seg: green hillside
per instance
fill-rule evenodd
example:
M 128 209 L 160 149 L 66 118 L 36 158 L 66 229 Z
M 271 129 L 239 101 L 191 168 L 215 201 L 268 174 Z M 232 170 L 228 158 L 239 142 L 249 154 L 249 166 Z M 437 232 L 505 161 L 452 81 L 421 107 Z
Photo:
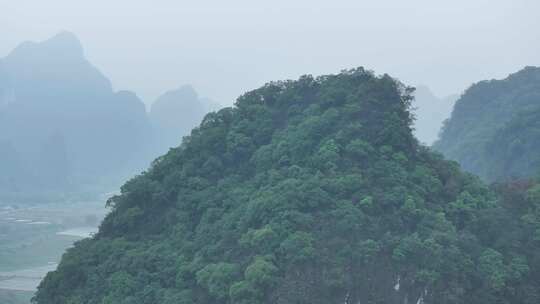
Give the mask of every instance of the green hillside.
M 434 148 L 442 152 L 446 157 L 458 161 L 464 169 L 479 175 L 488 181 L 500 181 L 515 177 L 532 177 L 540 170 L 540 113 L 540 68 L 528 67 L 518 72 L 513 74 L 502 80 L 482 81 L 469 88 L 457 102 L 451 117 L 446 123 L 441 133 L 440 140 L 434 144 Z
M 122 193 L 107 202 L 114 209 L 102 224 L 97 236 L 79 242 L 65 254 L 57 271 L 49 274 L 41 284 L 34 300 L 38 304 L 75 303 L 99 304 L 212 303 L 288 303 L 292 304 L 365 303 L 538 303 L 540 219 L 540 187 L 531 182 L 517 188 L 488 190 L 475 176 L 462 173 L 456 164 L 420 145 L 412 135 L 410 108 L 412 91 L 387 75 L 379 76 L 360 68 L 317 78 L 305 76 L 296 81 L 273 82 L 239 97 L 234 107 L 210 113 L 182 144 L 156 160 L 148 171 L 132 179 L 122 187 Z M 520 208 L 513 208 L 514 197 L 519 197 Z

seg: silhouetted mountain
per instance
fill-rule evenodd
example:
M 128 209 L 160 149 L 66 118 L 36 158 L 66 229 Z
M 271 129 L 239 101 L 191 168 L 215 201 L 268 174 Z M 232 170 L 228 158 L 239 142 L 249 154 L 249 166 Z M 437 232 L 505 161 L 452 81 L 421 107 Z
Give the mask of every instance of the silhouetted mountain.
M 206 98 L 200 98 L 193 88 L 189 85 L 185 85 L 175 90 L 168 91 L 162 95 L 152 104 L 150 112 L 150 117 L 154 130 L 157 151 L 161 154 L 165 153 L 170 148 L 177 146 L 181 143 L 183 137 L 189 134 L 193 128 L 201 122 L 206 113 L 219 109 L 218 104 Z
M 414 94 L 415 98 L 413 103 L 416 120 L 413 126 L 415 130 L 414 133 L 421 143 L 430 145 L 437 140 L 439 133 L 444 121 L 449 118 L 454 104 L 458 97 L 457 95 L 452 95 L 442 98 L 435 96 L 429 88 L 425 86 L 417 86 Z
M 114 92 L 109 80 L 85 59 L 81 44 L 72 33 L 63 32 L 41 43 L 24 42 L 0 62 L 0 142 L 7 142 L 28 169 L 23 180 L 18 180 L 16 189 L 26 192 L 56 189 L 68 191 L 89 187 L 114 187 L 126 176 L 133 174 L 145 166 L 149 158 L 148 144 L 151 132 L 144 105 L 135 94 L 128 92 Z
M 512 177 L 529 177 L 535 175 L 540 169 L 540 112 L 540 68 L 534 67 L 527 67 L 518 72 L 510 75 L 506 79 L 482 81 L 470 87 L 456 103 L 451 118 L 447 121 L 441 134 L 441 139 L 433 146 L 449 158 L 458 161 L 464 169 L 479 175 L 489 181 L 503 180 Z

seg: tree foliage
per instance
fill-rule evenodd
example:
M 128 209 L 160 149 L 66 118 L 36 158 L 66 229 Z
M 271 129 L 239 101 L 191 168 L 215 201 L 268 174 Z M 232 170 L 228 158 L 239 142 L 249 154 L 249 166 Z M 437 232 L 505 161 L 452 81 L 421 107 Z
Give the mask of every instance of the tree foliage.
M 57 271 L 48 274 L 39 287 L 34 302 L 42 304 L 71 303 L 300 303 L 416 303 L 422 299 L 427 303 L 537 303 L 538 260 L 533 250 L 540 236 L 540 215 L 537 210 L 539 188 L 532 187 L 522 199 L 518 213 L 506 200 L 497 201 L 496 196 L 475 177 L 460 172 L 458 166 L 418 144 L 411 133 L 412 118 L 409 111 L 412 91 L 387 75 L 378 76 L 359 68 L 321 77 L 304 76 L 296 81 L 273 82 L 241 96 L 234 107 L 210 113 L 181 145 L 155 161 L 150 169 L 123 185 L 121 194 L 108 200 L 112 211 L 103 222 L 97 235 L 79 242 L 65 254 Z M 504 219 L 511 229 L 502 233 L 496 218 Z M 521 236 L 514 242 L 513 233 Z
M 533 176 L 540 167 L 540 156 L 538 152 L 540 148 L 540 68 L 534 67 L 528 67 L 502 80 L 482 81 L 470 87 L 461 97 L 456 104 L 451 117 L 445 124 L 441 132 L 439 141 L 434 144 L 435 149 L 441 151 L 446 157 L 458 161 L 464 169 L 480 176 L 490 182 Z

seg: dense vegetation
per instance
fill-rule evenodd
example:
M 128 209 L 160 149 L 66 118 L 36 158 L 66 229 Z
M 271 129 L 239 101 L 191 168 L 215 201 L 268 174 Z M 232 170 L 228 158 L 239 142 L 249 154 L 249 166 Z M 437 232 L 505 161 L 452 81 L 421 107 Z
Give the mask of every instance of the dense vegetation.
M 107 201 L 113 210 L 103 222 L 97 236 L 79 242 L 65 254 L 57 271 L 48 274 L 41 284 L 34 300 L 38 304 L 75 303 L 102 304 L 171 303 L 325 303 L 539 303 L 540 186 L 531 181 L 517 186 L 497 189 L 505 199 L 500 200 L 474 176 L 461 173 L 456 163 L 444 161 L 441 156 L 418 144 L 412 135 L 410 107 L 412 90 L 386 75 L 378 77 L 360 68 L 317 78 L 305 76 L 296 81 L 275 82 L 241 96 L 234 107 L 210 113 L 181 145 L 155 161 L 149 170 L 126 183 L 121 194 Z
M 479 175 L 488 181 L 497 181 L 504 180 L 514 177 L 529 177 L 534 175 L 540 167 L 540 113 L 540 68 L 528 67 L 502 80 L 482 81 L 469 88 L 457 102 L 450 119 L 446 123 L 442 131 L 440 140 L 433 146 L 447 157 L 458 161 L 464 169 Z

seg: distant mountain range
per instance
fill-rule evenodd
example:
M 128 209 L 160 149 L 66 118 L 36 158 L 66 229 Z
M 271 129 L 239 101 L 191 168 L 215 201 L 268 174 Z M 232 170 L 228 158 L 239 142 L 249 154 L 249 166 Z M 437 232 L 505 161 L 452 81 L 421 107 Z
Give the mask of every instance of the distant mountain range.
M 193 89 L 187 86 L 165 94 L 157 100 L 150 114 L 146 113 L 144 103 L 131 91 L 114 91 L 110 81 L 84 57 L 84 51 L 77 37 L 66 31 L 42 42 L 24 42 L 0 61 L 0 168 L 0 198 L 18 199 L 31 193 L 95 192 L 116 187 L 126 178 L 144 169 L 154 157 L 167 151 L 166 147 L 177 145 L 211 108 L 208 101 L 198 98 Z
M 414 94 L 415 98 L 413 105 L 414 107 L 413 112 L 416 119 L 413 126 L 415 136 L 423 143 L 429 145 L 433 144 L 437 140 L 439 133 L 444 121 L 449 118 L 455 102 L 459 97 L 458 95 L 450 95 L 443 98 L 438 97 L 426 86 L 418 85 Z
M 182 140 L 182 136 L 188 135 L 194 127 L 198 125 L 206 113 L 217 110 L 221 107 L 216 103 L 208 99 L 200 98 L 194 89 L 190 85 L 185 85 L 177 89 L 169 91 L 158 97 L 151 107 L 149 114 L 150 120 L 156 135 L 157 142 L 155 147 L 161 155 L 170 148 L 178 146 Z

